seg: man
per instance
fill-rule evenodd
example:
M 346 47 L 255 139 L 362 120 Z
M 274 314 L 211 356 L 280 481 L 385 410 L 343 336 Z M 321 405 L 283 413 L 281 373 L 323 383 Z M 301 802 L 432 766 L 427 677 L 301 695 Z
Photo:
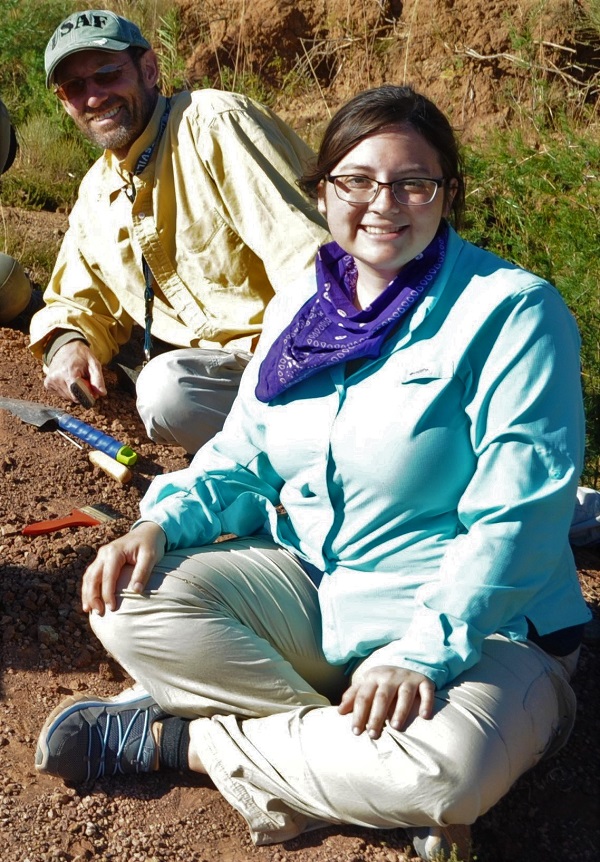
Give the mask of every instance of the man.
M 213 90 L 180 93 L 169 100 L 159 92 L 157 57 L 135 24 L 109 11 L 91 10 L 71 15 L 57 27 L 45 50 L 46 79 L 79 129 L 105 151 L 84 178 L 45 298 L 46 306 L 32 319 L 31 350 L 46 363 L 46 388 L 77 401 L 76 385 L 86 384 L 92 398 L 107 394 L 102 369 L 130 339 L 136 323 L 144 328 L 145 365 L 137 380 L 137 407 L 150 437 L 160 443 L 176 443 L 193 453 L 220 429 L 237 391 L 239 379 L 259 336 L 265 307 L 276 290 L 283 289 L 312 265 L 317 247 L 328 238 L 323 221 L 294 184 L 312 152 L 289 127 L 267 109 L 244 96 Z
M 32 313 L 34 306 L 32 299 L 32 287 L 29 279 L 20 263 L 12 257 L 4 253 L 0 253 L 0 327 L 10 326 L 14 327 L 24 322 L 28 312 Z M 8 112 L 4 103 L 0 99 L 0 175 L 8 170 L 14 162 L 18 148 L 16 134 Z

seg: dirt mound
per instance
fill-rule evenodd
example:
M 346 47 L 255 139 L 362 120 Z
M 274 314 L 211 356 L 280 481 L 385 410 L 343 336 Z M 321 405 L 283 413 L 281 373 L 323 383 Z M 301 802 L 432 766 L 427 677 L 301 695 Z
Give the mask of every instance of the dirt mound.
M 532 80 L 536 78 L 547 100 L 553 87 L 560 91 L 561 79 L 591 76 L 599 67 L 583 31 L 581 8 L 567 0 L 490 0 L 486 3 L 469 0 L 365 0 L 353 3 L 343 0 L 256 0 L 249 4 L 233 0 L 180 0 L 191 57 L 187 67 L 190 82 L 219 85 L 225 70 L 232 70 L 238 81 L 264 80 L 281 87 L 282 95 L 277 111 L 295 117 L 295 125 L 315 125 L 357 91 L 386 82 L 410 83 L 436 101 L 469 136 L 489 126 L 506 124 L 522 97 L 532 91 Z M 308 100 L 301 81 L 311 90 Z

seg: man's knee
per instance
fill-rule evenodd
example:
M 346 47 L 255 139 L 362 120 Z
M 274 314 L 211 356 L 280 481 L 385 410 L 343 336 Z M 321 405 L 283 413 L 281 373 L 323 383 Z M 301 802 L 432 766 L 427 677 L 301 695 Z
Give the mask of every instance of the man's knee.
M 185 349 L 172 351 L 154 358 L 141 372 L 137 382 L 137 408 L 149 437 L 156 442 L 168 445 L 181 445 L 188 453 L 194 453 L 221 429 L 235 399 L 243 367 L 233 354 L 218 350 Z
M 177 363 L 173 361 L 169 353 L 165 353 L 154 358 L 142 369 L 136 383 L 136 393 L 138 410 L 142 416 L 168 415 L 176 408 L 181 397 L 179 391 L 179 385 L 181 373 Z

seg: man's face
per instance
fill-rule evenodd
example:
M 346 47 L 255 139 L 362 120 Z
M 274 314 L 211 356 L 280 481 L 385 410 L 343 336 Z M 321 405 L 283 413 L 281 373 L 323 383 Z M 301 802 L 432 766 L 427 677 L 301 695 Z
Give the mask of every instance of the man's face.
M 66 83 L 64 105 L 65 109 L 80 130 L 95 144 L 114 153 L 119 158 L 123 158 L 133 143 L 144 130 L 152 114 L 158 97 L 156 89 L 158 70 L 155 54 L 150 50 L 141 56 L 138 69 L 127 52 L 115 52 L 90 50 L 75 53 L 60 63 L 54 76 L 55 85 L 60 86 Z M 101 73 L 108 68 L 110 72 L 106 76 Z M 67 82 L 72 82 L 76 85 L 70 87 Z

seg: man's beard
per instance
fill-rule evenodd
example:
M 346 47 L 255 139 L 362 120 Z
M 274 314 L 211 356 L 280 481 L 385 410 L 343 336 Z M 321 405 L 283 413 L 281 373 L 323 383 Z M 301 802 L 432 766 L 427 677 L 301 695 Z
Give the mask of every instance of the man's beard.
M 94 117 L 106 113 L 107 108 L 94 114 L 90 112 L 77 120 L 76 123 L 80 129 L 92 143 L 104 149 L 118 153 L 125 153 L 140 136 L 148 123 L 153 112 L 157 97 L 156 92 L 144 93 L 143 98 L 132 103 L 123 103 L 117 106 L 121 108 L 121 115 L 118 126 L 111 130 L 103 131 L 96 128 L 93 122 Z

